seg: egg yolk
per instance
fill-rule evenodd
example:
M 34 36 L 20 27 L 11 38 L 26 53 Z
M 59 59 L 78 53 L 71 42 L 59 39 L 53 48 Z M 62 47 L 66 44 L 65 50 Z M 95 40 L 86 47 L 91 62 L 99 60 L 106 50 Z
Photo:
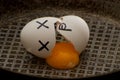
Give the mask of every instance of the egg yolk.
M 52 51 L 51 50 L 51 55 L 48 57 L 46 59 L 47 64 L 54 68 L 59 69 L 68 69 L 73 68 L 79 64 L 80 59 L 79 58 L 79 54 L 75 49 L 73 45 L 69 42 L 58 42 L 60 43 L 56 43 L 56 44 Z

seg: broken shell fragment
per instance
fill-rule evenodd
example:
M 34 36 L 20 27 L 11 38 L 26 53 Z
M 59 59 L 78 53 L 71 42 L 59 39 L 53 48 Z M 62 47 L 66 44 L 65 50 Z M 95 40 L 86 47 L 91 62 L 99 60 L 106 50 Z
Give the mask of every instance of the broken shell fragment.
M 89 29 L 87 23 L 81 18 L 77 16 L 71 15 L 67 16 L 63 16 L 62 18 L 62 22 L 59 26 L 58 24 L 57 31 L 69 41 L 71 42 L 79 53 L 81 53 L 85 48 L 88 43 L 89 37 Z

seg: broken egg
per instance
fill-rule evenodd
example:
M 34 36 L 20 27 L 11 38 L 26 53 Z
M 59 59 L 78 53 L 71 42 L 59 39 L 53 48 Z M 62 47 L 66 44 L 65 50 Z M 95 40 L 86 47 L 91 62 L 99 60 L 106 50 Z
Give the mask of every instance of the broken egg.
M 26 50 L 31 53 L 37 56 L 42 58 L 46 58 L 50 55 L 52 50 L 54 47 L 56 43 L 56 30 L 60 34 L 67 40 L 73 44 L 77 52 L 78 51 L 80 53 L 84 50 L 88 42 L 89 38 L 89 29 L 87 23 L 81 18 L 77 16 L 71 15 L 67 15 L 69 16 L 64 16 L 60 18 L 50 17 L 44 17 L 35 19 L 26 24 L 24 28 L 22 30 L 20 35 L 21 41 L 21 42 Z
M 81 18 L 77 16 L 71 15 L 67 16 L 65 16 L 61 17 L 62 22 L 59 26 L 58 24 L 59 27 L 57 27 L 57 31 L 68 40 L 72 43 L 78 52 L 81 53 L 85 48 L 88 42 L 89 38 L 89 29 L 87 23 Z

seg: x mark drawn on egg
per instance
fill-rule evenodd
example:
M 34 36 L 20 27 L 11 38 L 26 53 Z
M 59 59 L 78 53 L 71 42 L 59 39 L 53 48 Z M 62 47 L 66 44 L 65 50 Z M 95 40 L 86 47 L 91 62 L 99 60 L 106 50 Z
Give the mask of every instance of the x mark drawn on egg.
M 47 47 L 47 46 L 49 42 L 48 40 L 44 45 L 40 39 L 39 42 L 42 46 L 42 47 L 37 50 L 40 51 L 44 49 L 45 48 L 48 52 L 49 50 Z
M 49 21 L 47 20 L 46 20 L 42 23 L 38 21 L 35 22 L 41 25 L 40 26 L 36 28 L 38 29 L 43 26 L 46 28 L 50 28 L 44 24 Z

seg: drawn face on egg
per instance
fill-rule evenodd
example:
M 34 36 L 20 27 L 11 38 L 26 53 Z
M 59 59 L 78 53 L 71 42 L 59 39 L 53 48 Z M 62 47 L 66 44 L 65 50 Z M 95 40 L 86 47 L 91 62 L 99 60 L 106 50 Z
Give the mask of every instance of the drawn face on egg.
M 77 16 L 70 15 L 68 16 L 63 16 L 61 20 L 61 18 L 50 17 L 46 17 L 35 19 L 31 21 L 27 24 L 25 26 L 22 30 L 21 33 L 20 38 L 21 36 L 21 41 L 26 50 L 31 53 L 39 57 L 44 58 L 48 57 L 49 56 L 51 51 L 54 47 L 56 43 L 56 29 L 59 34 L 60 34 L 73 44 L 76 50 L 80 53 L 85 49 L 85 45 L 86 46 L 89 39 L 89 30 L 87 25 L 85 21 L 79 17 Z
M 31 21 L 27 24 L 25 26 L 22 30 L 21 33 L 20 38 L 21 36 L 21 41 L 26 50 L 31 53 L 39 57 L 44 58 L 45 58 L 50 55 L 50 53 L 54 46 L 55 46 L 56 40 L 55 36 L 56 36 L 55 32 L 54 23 L 57 21 L 61 21 L 57 18 L 51 17 L 46 17 L 42 18 L 39 18 Z

